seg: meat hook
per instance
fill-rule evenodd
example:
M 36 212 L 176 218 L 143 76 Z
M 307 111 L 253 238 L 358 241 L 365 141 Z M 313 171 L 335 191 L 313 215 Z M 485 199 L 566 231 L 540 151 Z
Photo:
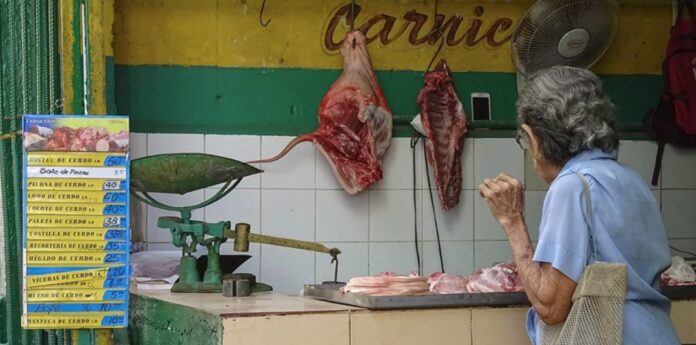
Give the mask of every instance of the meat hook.
M 354 30 L 355 18 L 355 10 L 356 0 L 352 0 L 351 5 L 351 16 L 350 27 L 350 31 L 352 31 Z M 353 48 L 354 46 L 356 44 L 353 44 Z
M 271 18 L 269 18 L 264 24 L 263 17 L 264 10 L 265 8 L 266 0 L 263 0 L 262 2 L 261 9 L 259 13 L 259 21 L 261 26 L 264 27 L 268 26 L 271 21 Z
M 336 255 L 332 254 L 332 258 L 331 263 L 335 264 L 334 273 L 334 283 L 337 283 L 338 281 L 338 257 L 336 253 Z
M 435 32 L 439 33 L 440 43 L 435 53 L 431 59 L 424 73 L 425 75 L 429 71 L 438 55 L 439 55 L 443 47 L 445 39 L 442 30 L 442 25 L 437 26 L 437 20 L 439 0 L 435 0 L 434 13 L 434 27 L 430 34 Z

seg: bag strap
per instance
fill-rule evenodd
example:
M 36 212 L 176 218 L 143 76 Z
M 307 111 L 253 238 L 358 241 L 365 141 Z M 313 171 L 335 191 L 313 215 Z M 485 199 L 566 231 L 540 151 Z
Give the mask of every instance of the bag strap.
M 593 213 L 590 190 L 589 184 L 586 178 L 578 171 L 576 171 L 576 175 L 579 177 L 583 184 L 583 193 L 585 201 L 586 210 L 585 214 L 587 221 L 589 233 L 590 241 L 590 257 L 588 257 L 588 261 L 593 256 L 596 260 L 598 259 L 597 250 L 597 246 L 595 240 L 594 222 Z
M 677 17 L 679 19 L 685 19 L 684 16 L 684 12 L 683 14 L 684 7 L 686 7 L 689 14 L 691 21 L 695 20 L 694 16 L 695 12 L 694 10 L 694 6 L 691 0 L 679 0 L 678 10 Z
M 664 149 L 666 144 L 664 138 L 660 138 L 658 142 L 658 150 L 656 156 L 655 164 L 653 173 L 651 183 L 653 186 L 657 186 L 659 181 L 659 176 L 661 171 L 663 155 L 664 153 Z

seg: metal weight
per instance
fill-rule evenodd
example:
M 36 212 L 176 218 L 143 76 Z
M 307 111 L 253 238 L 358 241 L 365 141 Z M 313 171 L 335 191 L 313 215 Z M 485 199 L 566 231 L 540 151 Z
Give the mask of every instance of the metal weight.
M 239 279 L 233 278 L 223 280 L 223 296 L 230 297 L 240 297 L 249 296 L 251 293 L 251 282 L 247 279 Z

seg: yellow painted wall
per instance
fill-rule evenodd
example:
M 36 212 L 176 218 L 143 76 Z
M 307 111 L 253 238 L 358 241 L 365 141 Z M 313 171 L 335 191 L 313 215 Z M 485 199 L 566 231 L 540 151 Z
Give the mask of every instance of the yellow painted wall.
M 116 64 L 129 65 L 159 65 L 339 69 L 343 63 L 336 52 L 328 52 L 324 49 L 323 36 L 332 15 L 337 9 L 350 2 L 335 0 L 267 0 L 264 17 L 272 20 L 269 26 L 264 28 L 259 24 L 260 0 L 126 0 L 115 2 L 114 51 Z M 659 5 L 625 5 L 621 6 L 620 25 L 615 42 L 594 70 L 600 73 L 617 74 L 659 74 L 672 15 L 671 4 Z M 471 47 L 460 45 L 453 47 L 445 46 L 441 55 L 446 58 L 454 71 L 513 72 L 509 41 L 500 48 L 492 48 L 483 42 Z M 369 48 L 375 69 L 424 70 L 435 50 L 435 46 L 429 45 L 412 46 L 407 42 L 410 27 L 397 39 L 385 47 L 374 41 Z M 433 1 L 397 0 L 365 0 L 357 2 L 364 8 L 355 21 L 358 27 L 373 15 L 384 13 L 397 18 L 392 34 L 405 23 L 402 18 L 410 9 L 430 16 L 420 35 L 432 27 Z M 518 1 L 505 3 L 499 2 L 483 2 L 483 32 L 496 17 L 509 17 L 516 24 L 532 1 Z M 481 3 L 468 0 L 442 0 L 439 12 L 449 17 L 458 14 L 464 18 L 460 34 L 475 17 L 474 8 Z M 349 28 L 343 20 L 334 35 L 337 41 Z M 502 38 L 513 31 L 514 27 L 498 32 L 497 38 Z

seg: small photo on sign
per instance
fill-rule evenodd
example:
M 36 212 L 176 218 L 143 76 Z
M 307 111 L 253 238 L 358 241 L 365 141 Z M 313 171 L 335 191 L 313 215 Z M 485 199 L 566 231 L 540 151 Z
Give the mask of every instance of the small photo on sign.
M 55 116 L 44 118 L 29 118 L 24 120 L 23 144 L 25 151 L 59 151 L 82 152 L 128 152 L 129 141 L 127 120 L 113 118 L 96 122 L 94 118 L 65 117 Z

